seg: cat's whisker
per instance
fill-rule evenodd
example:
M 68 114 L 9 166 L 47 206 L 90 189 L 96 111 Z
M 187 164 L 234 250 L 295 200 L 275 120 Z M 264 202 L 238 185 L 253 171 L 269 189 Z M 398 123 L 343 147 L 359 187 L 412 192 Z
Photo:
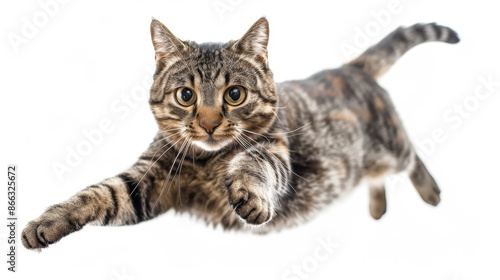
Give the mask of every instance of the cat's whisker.
M 149 149 L 160 142 L 164 141 L 171 137 L 180 133 L 182 132 L 180 132 L 170 135 L 167 137 L 162 138 L 156 141 L 149 145 L 148 149 L 141 155 L 145 156 Z M 169 141 L 168 143 L 160 147 L 155 153 L 152 157 L 152 158 L 150 162 L 151 163 L 153 159 L 157 152 L 170 143 Z
M 188 143 L 181 160 L 179 164 L 178 181 L 178 192 L 179 202 L 182 207 L 181 195 L 181 174 L 184 161 L 185 158 L 191 144 L 192 138 L 188 138 Z M 175 179 L 175 174 L 174 177 Z
M 192 142 L 191 147 L 192 152 L 193 166 L 193 171 L 195 168 L 195 161 L 194 146 Z
M 270 142 L 270 139 L 264 135 L 259 133 L 250 131 L 242 128 L 239 128 L 241 131 L 253 134 L 260 136 L 264 138 L 269 142 Z
M 244 136 L 256 143 L 263 148 L 269 153 L 273 156 L 277 163 L 290 172 L 295 175 L 303 179 L 307 182 L 307 180 L 301 176 L 297 174 L 288 168 L 288 166 L 284 165 L 277 157 L 266 148 L 259 143 L 247 136 L 240 132 L 240 135 Z M 286 178 L 286 175 L 283 170 L 282 170 L 278 168 L 280 175 L 284 178 Z M 296 192 L 296 191 L 288 180 L 287 179 L 286 184 L 289 186 Z M 261 153 L 262 156 L 267 158 L 270 163 L 272 162 L 269 158 Z M 250 132 L 247 130 L 243 130 L 248 132 Z
M 156 134 L 169 131 L 182 129 L 185 127 L 170 128 L 173 126 L 167 126 L 165 130 L 158 130 L 156 133 Z
M 258 145 L 267 151 L 278 163 L 283 165 L 283 167 L 293 174 L 302 179 L 308 182 L 306 179 L 301 176 L 297 174 L 287 166 L 282 163 L 273 153 L 256 141 L 252 139 L 244 134 L 241 134 L 241 135 L 246 137 L 257 144 Z M 296 192 L 295 188 L 294 191 Z M 290 186 L 292 185 L 290 184 L 289 184 Z
M 312 123 L 308 123 L 298 128 L 291 131 L 278 133 L 267 133 L 270 135 L 286 135 L 291 136 L 289 135 L 288 135 L 306 127 Z
M 201 152 L 196 159 L 198 160 L 200 157 L 204 155 L 205 151 L 206 150 L 202 149 Z
M 262 148 L 266 148 L 262 146 L 261 145 L 260 150 L 256 150 L 261 156 L 267 160 L 267 162 L 273 166 L 273 168 L 277 168 L 272 164 L 272 162 L 268 156 L 262 152 Z M 241 138 L 247 143 L 247 145 L 251 146 L 253 145 L 244 138 Z M 245 136 L 250 139 L 249 137 L 243 134 L 241 135 L 244 136 Z M 280 164 L 282 162 L 278 160 L 278 164 Z M 270 151 L 266 149 L 269 153 L 270 153 Z M 281 174 L 281 170 L 277 170 L 280 171 Z M 273 155 L 272 153 L 271 155 Z
M 284 109 L 288 107 L 289 105 L 289 103 L 288 103 L 284 106 L 271 106 L 271 108 L 278 109 Z
M 263 154 L 261 150 L 255 149 L 264 159 L 260 159 L 256 157 L 251 153 L 249 153 L 255 160 L 263 172 L 267 174 L 267 177 L 265 178 L 272 178 L 272 174 L 270 172 L 266 167 L 261 164 L 261 160 L 264 161 L 266 161 L 272 165 L 269 159 L 270 158 L 267 158 L 265 154 Z M 242 143 L 246 143 L 245 146 L 249 148 L 245 149 L 248 151 L 252 146 L 250 143 L 243 138 L 240 138 L 242 142 Z
M 304 133 L 295 133 L 298 131 L 306 127 L 312 123 L 308 123 L 300 127 L 290 131 L 285 132 L 267 133 L 266 134 L 271 136 L 274 135 L 281 135 L 292 136 L 301 135 Z
M 306 127 L 312 123 L 308 123 L 306 124 L 293 130 L 286 132 L 267 133 L 265 134 L 269 136 L 278 135 L 283 135 L 291 137 L 294 136 L 302 135 L 306 132 L 300 132 L 298 133 L 296 132 Z M 269 143 L 269 139 L 268 137 L 263 135 L 264 134 L 259 134 L 255 132 L 242 129 L 243 128 L 237 128 L 243 130 L 248 133 L 257 134 L 261 136 L 266 138 L 268 141 Z
M 150 145 L 150 147 L 157 143 L 162 141 L 163 140 L 167 139 L 172 136 L 176 135 L 180 133 L 182 133 L 182 131 L 178 132 L 175 133 L 160 139 L 154 142 Z
M 183 143 L 180 149 L 178 154 L 174 160 L 171 170 L 172 172 L 172 169 L 175 165 L 176 161 L 180 154 L 186 151 L 187 151 L 187 144 L 189 143 L 189 139 L 186 139 Z M 174 182 L 175 178 L 175 177 L 179 171 L 179 168 L 182 168 L 179 161 L 178 167 L 172 177 L 172 179 L 169 184 L 166 195 L 167 196 Z M 168 177 L 170 178 L 170 172 Z
M 173 161 L 172 165 L 166 179 L 161 191 L 153 206 L 152 211 L 153 211 L 156 205 L 162 196 L 163 193 L 169 181 L 171 173 L 176 162 L 178 157 L 182 151 L 186 143 L 186 139 L 185 139 L 182 144 L 177 154 L 177 155 Z M 167 196 L 170 189 L 170 187 L 169 187 L 166 194 Z M 181 137 L 179 140 L 182 139 Z
M 247 136 L 243 134 L 241 134 L 251 140 L 257 144 L 262 148 L 268 152 L 273 158 L 274 159 L 276 160 L 277 164 L 281 165 L 284 168 L 289 171 L 291 171 L 288 167 L 283 164 L 273 153 L 259 143 Z M 264 154 L 261 154 L 269 161 L 272 165 L 272 162 L 268 156 Z M 284 177 L 285 174 L 283 172 L 285 171 L 280 170 L 280 171 Z
M 169 129 L 156 132 L 158 133 L 166 132 L 173 131 L 183 129 L 183 127 L 179 127 L 181 128 Z
M 275 114 L 277 120 L 284 126 L 286 126 L 286 125 L 279 117 L 276 111 L 274 110 L 272 110 L 273 114 Z M 276 107 L 278 108 L 280 107 Z M 278 110 L 280 109 L 276 109 Z
M 180 177 L 182 169 L 184 159 L 187 151 L 188 151 L 189 147 L 190 139 L 192 138 L 190 138 L 186 140 L 187 145 L 185 146 L 183 150 L 184 150 L 183 156 L 181 158 L 174 174 L 172 177 L 172 181 L 170 181 L 168 188 L 167 194 L 165 195 L 168 195 L 170 189 L 174 182 L 176 176 L 179 174 L 178 181 L 179 185 L 178 183 L 179 190 L 178 188 L 179 193 L 178 193 L 180 204 L 182 205 L 181 199 L 180 196 Z M 175 165 L 175 160 L 173 164 Z M 181 152 L 182 152 L 182 150 L 178 151 Z M 161 204 L 161 199 L 160 202 Z
M 151 147 L 155 144 L 159 142 L 164 141 L 171 137 L 181 133 L 183 132 L 179 132 L 174 134 L 173 134 L 167 137 L 165 137 L 151 144 L 149 147 Z M 170 144 L 171 142 L 172 141 L 167 141 L 167 143 L 159 148 L 153 155 L 151 161 L 151 163 L 153 159 L 160 150 L 164 147 Z
M 167 129 L 167 130 L 171 128 L 173 126 L 168 125 L 170 126 L 166 126 L 165 129 Z M 164 132 L 160 130 L 155 133 L 158 134 L 162 132 Z
M 252 145 L 247 141 L 243 138 L 238 137 L 234 139 L 242 146 L 245 151 L 250 151 L 248 150 L 252 148 Z M 268 176 L 272 176 L 265 167 L 261 164 L 261 160 L 265 160 L 264 159 L 260 159 L 256 157 L 251 153 L 248 153 L 256 162 L 259 166 L 263 172 L 267 173 L 267 178 L 271 178 Z M 254 150 L 264 157 L 265 155 L 262 154 L 262 152 L 256 149 Z
M 168 141 L 168 142 L 157 150 L 153 155 L 151 161 L 162 148 L 170 144 L 173 141 Z M 183 132 L 180 132 L 176 133 L 167 137 L 162 139 L 163 140 L 165 140 L 171 137 L 180 133 L 181 133 Z
M 236 142 L 238 144 L 242 147 L 245 152 L 247 149 L 240 141 L 236 136 L 232 136 L 233 138 Z
M 179 142 L 185 134 L 184 132 L 177 141 L 170 147 L 161 154 L 155 162 L 151 165 L 150 166 L 138 182 L 134 188 L 129 195 L 131 196 L 133 193 L 137 188 L 141 182 L 154 165 L 162 158 L 162 156 Z

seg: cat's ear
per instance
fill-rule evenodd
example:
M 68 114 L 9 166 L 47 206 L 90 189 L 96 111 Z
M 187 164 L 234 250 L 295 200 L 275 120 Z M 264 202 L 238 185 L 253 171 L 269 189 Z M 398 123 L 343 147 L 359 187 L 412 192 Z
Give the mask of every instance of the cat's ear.
M 179 59 L 182 59 L 182 52 L 186 50 L 188 46 L 182 41 L 172 34 L 170 30 L 164 25 L 156 19 L 153 19 L 150 26 L 152 42 L 155 50 L 155 57 L 157 64 L 157 66 L 161 69 L 174 62 Z
M 266 18 L 262 17 L 253 24 L 250 28 L 243 36 L 243 37 L 236 41 L 233 46 L 237 52 L 242 53 L 253 56 L 255 56 L 255 59 L 260 60 L 267 64 L 268 55 L 267 48 L 269 37 L 269 24 Z

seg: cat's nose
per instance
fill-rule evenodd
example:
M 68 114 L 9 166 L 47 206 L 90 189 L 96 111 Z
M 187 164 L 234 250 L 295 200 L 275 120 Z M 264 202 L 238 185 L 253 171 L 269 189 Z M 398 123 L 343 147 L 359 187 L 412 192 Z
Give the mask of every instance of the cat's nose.
M 213 133 L 218 126 L 220 126 L 221 122 L 222 121 L 216 120 L 212 120 L 214 121 L 201 121 L 199 125 L 210 135 L 213 134 Z

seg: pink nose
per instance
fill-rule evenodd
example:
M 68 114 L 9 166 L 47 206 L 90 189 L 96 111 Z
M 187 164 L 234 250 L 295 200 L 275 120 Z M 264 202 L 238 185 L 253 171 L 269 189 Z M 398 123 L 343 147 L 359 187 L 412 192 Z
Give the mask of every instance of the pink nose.
M 201 121 L 199 125 L 203 128 L 204 128 L 207 133 L 209 134 L 213 134 L 213 133 L 218 126 L 220 126 L 221 122 L 218 120 L 214 120 L 212 121 Z

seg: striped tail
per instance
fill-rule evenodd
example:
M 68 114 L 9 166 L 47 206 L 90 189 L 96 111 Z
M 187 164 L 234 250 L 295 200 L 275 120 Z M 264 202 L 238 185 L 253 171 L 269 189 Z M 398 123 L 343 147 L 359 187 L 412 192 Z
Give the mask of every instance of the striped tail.
M 360 68 L 364 70 L 374 77 L 377 78 L 386 72 L 397 60 L 411 48 L 419 44 L 427 42 L 436 41 L 444 42 L 454 44 L 460 42 L 457 33 L 453 30 L 447 27 L 438 25 L 434 22 L 429 24 L 416 24 L 407 28 L 401 27 L 394 31 L 377 44 L 371 47 L 360 56 L 345 65 L 358 68 Z

